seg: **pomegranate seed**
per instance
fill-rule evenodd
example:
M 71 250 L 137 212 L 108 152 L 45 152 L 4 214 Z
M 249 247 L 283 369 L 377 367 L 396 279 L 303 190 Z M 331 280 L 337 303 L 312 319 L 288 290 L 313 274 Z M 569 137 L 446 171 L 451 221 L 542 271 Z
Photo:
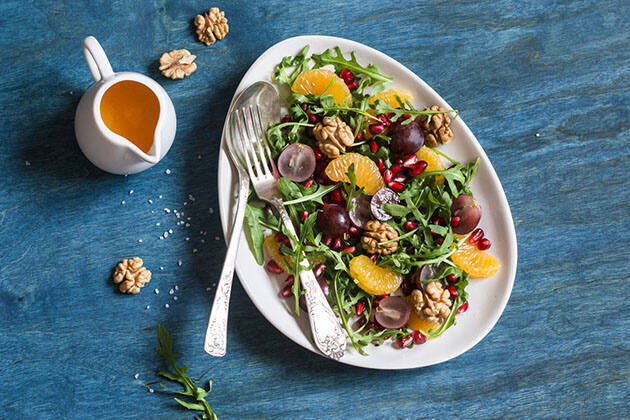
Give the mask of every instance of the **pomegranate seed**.
M 288 298 L 292 296 L 293 294 L 292 290 L 292 286 L 286 286 L 281 290 L 280 295 L 281 297 Z
M 315 181 L 311 178 L 312 179 L 307 180 L 303 185 L 307 188 L 310 188 L 314 182 Z
M 459 294 L 457 290 L 454 286 L 449 286 L 448 289 L 449 292 L 452 297 L 457 297 Z
M 393 182 L 388 185 L 388 187 L 397 192 L 401 192 L 404 190 L 405 186 L 406 185 L 397 182 Z
M 477 248 L 480 250 L 486 250 L 490 248 L 491 244 L 490 240 L 486 238 L 482 238 L 477 244 Z
M 302 110 L 305 111 L 307 111 L 308 107 L 308 104 L 304 103 L 300 105 Z
M 402 122 L 412 117 L 411 116 L 410 114 L 402 114 L 397 121 L 398 122 Z
M 409 232 L 417 228 L 417 224 L 411 221 L 406 221 L 404 225 L 404 229 Z
M 349 239 L 349 234 L 348 232 L 344 232 L 344 234 L 342 236 L 343 241 L 346 241 L 346 243 Z
M 398 174 L 399 171 L 400 173 L 401 167 L 401 166 L 397 164 L 395 164 L 391 166 L 390 169 L 392 171 L 392 175 L 394 175 Z
M 413 340 L 414 344 L 418 345 L 423 344 L 426 342 L 426 338 L 423 334 L 418 331 L 413 331 L 412 337 L 413 335 Z
M 359 229 L 354 226 L 350 226 L 349 231 L 350 235 L 355 236 L 359 235 L 360 233 Z
M 356 80 L 352 80 L 351 82 L 347 83 L 346 84 L 349 90 L 352 91 L 356 90 L 358 87 L 358 82 L 357 84 Z
M 379 158 L 377 162 L 377 165 L 381 174 L 386 170 L 385 165 L 383 160 Z
M 413 168 L 418 161 L 416 154 L 411 154 L 413 155 L 409 155 L 403 162 L 403 167 L 408 168 Z
M 444 226 L 445 224 L 445 222 L 443 218 L 439 216 L 435 216 L 437 217 L 433 217 L 430 221 L 430 224 L 438 225 L 440 226 Z
M 345 68 L 340 72 L 339 76 L 345 81 L 353 79 L 354 77 L 353 73 L 349 70 L 349 69 Z
M 375 262 L 377 258 L 377 254 L 370 254 L 369 257 L 372 262 Z
M 436 243 L 440 246 L 444 243 L 444 239 L 443 237 L 439 237 L 438 239 L 437 237 Z
M 373 140 L 369 142 L 369 147 L 372 153 L 376 153 L 377 152 L 379 147 L 377 143 Z
M 341 193 L 339 190 L 335 190 L 330 193 L 330 201 L 333 203 L 339 204 L 342 202 L 342 198 Z
M 462 313 L 466 312 L 469 306 L 469 304 L 467 300 L 466 302 L 459 307 L 457 311 L 457 313 Z
M 263 210 L 269 214 L 273 215 L 273 211 L 271 207 L 269 206 L 265 206 Z
M 324 245 L 329 246 L 330 246 L 332 242 L 332 238 L 328 237 L 325 237 L 323 241 Z
M 358 133 L 356 137 L 354 138 L 358 141 L 362 141 L 364 137 L 364 133 L 363 132 L 359 132 L 361 133 Z
M 400 347 L 401 348 L 405 348 L 409 346 L 413 341 L 413 337 L 410 335 L 409 335 L 405 337 L 399 337 L 398 339 L 398 343 Z
M 478 228 L 474 230 L 468 239 L 469 243 L 474 244 L 478 242 L 482 237 L 483 239 L 484 234 L 483 230 L 479 228 Z
M 356 247 L 354 246 L 350 246 L 342 249 L 342 252 L 347 252 L 352 254 L 356 251 Z
M 301 215 L 302 220 L 306 220 L 309 216 L 309 212 L 306 210 L 304 210 Z
M 364 311 L 365 307 L 363 303 L 361 302 L 359 302 L 355 305 L 354 310 L 355 314 L 357 315 L 361 315 Z
M 455 227 L 459 226 L 461 219 L 459 216 L 453 216 L 451 219 L 451 226 L 454 227 Z
M 457 283 L 458 279 L 457 278 L 454 274 L 450 274 L 447 276 L 447 280 L 450 284 L 454 284 Z
M 393 175 L 391 169 L 386 169 L 383 173 L 383 179 L 386 184 L 387 184 L 391 183 Z
M 315 148 L 311 149 L 313 150 L 315 157 L 316 160 L 321 160 L 323 158 L 323 154 L 322 153 L 319 149 L 320 148 Z
M 387 126 L 391 125 L 391 121 L 390 120 L 386 115 L 382 114 L 378 114 L 377 117 L 383 124 L 383 125 L 387 127 Z
M 332 245 L 332 249 L 337 251 L 341 249 L 342 243 L 340 238 L 336 238 L 333 242 Z
M 409 173 L 410 176 L 416 176 L 422 173 L 426 169 L 427 165 L 428 165 L 426 161 L 421 160 L 416 163 L 411 169 Z
M 290 244 L 288 236 L 282 233 L 277 233 L 274 238 L 276 242 L 284 244 L 288 246 Z
M 403 183 L 405 183 L 407 179 L 404 175 L 400 174 L 392 178 L 392 182 Z
M 319 278 L 324 272 L 326 268 L 326 265 L 324 264 L 318 264 L 313 268 L 313 272 L 316 278 Z
M 273 260 L 271 260 L 267 263 L 266 268 L 266 270 L 270 273 L 275 274 L 279 274 L 283 271 L 281 267 Z
M 281 120 L 282 123 L 291 122 L 291 116 L 289 115 L 285 115 Z
M 311 124 L 315 124 L 317 121 L 317 116 L 311 113 L 307 113 L 308 117 L 308 122 Z
M 293 275 L 289 275 L 286 279 L 284 283 L 285 286 L 292 286 L 294 283 L 294 277 Z
M 383 124 L 381 123 L 373 123 L 368 126 L 368 128 L 371 134 L 375 135 L 383 133 L 385 128 Z

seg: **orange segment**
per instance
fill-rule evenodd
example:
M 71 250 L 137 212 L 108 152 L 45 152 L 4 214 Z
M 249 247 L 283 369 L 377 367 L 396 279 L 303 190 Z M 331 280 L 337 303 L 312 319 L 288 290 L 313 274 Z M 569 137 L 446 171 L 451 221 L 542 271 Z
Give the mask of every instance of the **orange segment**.
M 412 309 L 407 325 L 410 329 L 422 331 L 429 334 L 429 330 L 435 330 L 439 327 L 439 323 L 430 322 L 417 316 Z M 431 337 L 427 335 L 427 339 L 431 339 Z
M 460 245 L 458 250 L 453 253 L 450 258 L 459 268 L 467 272 L 471 278 L 477 278 L 490 277 L 498 272 L 502 265 L 500 261 L 494 256 L 485 251 L 479 250 L 475 244 L 470 244 L 467 239 Z
M 263 240 L 263 245 L 267 252 L 270 258 L 276 262 L 286 273 L 290 272 L 284 259 L 289 259 L 280 253 L 280 243 L 276 241 L 274 235 L 269 235 Z
M 353 258 L 350 262 L 350 273 L 351 277 L 357 280 L 359 287 L 366 292 L 375 295 L 389 294 L 399 288 L 402 282 L 402 276 L 387 269 L 378 266 L 374 263 L 365 255 L 360 255 Z
M 400 108 L 401 106 L 396 96 L 400 97 L 403 102 L 407 99 L 410 103 L 414 100 L 413 96 L 410 92 L 403 89 L 389 89 L 391 90 L 384 91 L 370 97 L 368 101 L 369 105 L 373 105 L 377 100 L 381 100 L 387 104 L 394 108 Z M 368 110 L 369 113 L 373 115 L 377 113 L 375 110 Z
M 356 153 L 347 153 L 329 162 L 325 170 L 326 175 L 333 181 L 338 182 L 350 182 L 347 176 L 348 168 L 354 163 L 354 173 L 356 177 L 356 183 L 358 187 L 363 187 L 367 195 L 374 195 L 380 189 L 384 187 L 384 182 L 377 166 L 369 157 Z
M 344 81 L 332 71 L 323 69 L 314 69 L 301 73 L 295 80 L 291 88 L 293 92 L 305 95 L 313 94 L 320 95 L 326 91 L 326 94 L 332 95 L 336 104 L 342 106 L 344 105 L 351 106 L 352 100 L 350 91 Z
M 424 171 L 440 171 L 446 169 L 440 157 L 436 152 L 429 148 L 424 145 L 417 153 L 418 160 L 422 160 L 427 162 L 427 167 Z M 439 176 L 435 178 L 437 184 L 443 184 L 444 180 L 444 176 Z

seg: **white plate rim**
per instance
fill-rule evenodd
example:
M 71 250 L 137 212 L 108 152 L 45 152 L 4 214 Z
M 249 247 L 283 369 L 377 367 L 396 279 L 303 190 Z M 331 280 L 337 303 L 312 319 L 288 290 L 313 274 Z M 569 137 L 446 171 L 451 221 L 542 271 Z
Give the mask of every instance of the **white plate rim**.
M 511 212 L 501 183 L 493 167 L 481 145 L 460 116 L 452 123 L 453 130 L 457 124 L 468 139 L 472 140 L 469 145 L 473 147 L 482 164 L 495 185 L 498 185 L 499 203 L 494 203 L 502 215 L 509 223 L 505 226 L 507 238 L 507 259 L 503 260 L 503 277 L 508 281 L 493 317 L 487 321 L 482 331 L 477 334 L 475 338 L 455 351 L 429 361 L 412 357 L 400 357 L 393 363 L 382 363 L 370 356 L 348 357 L 347 353 L 339 362 L 359 367 L 375 369 L 408 369 L 428 366 L 444 362 L 463 354 L 481 341 L 495 326 L 503 312 L 511 294 L 516 274 L 517 264 L 517 240 Z M 269 79 L 257 78 L 251 80 L 258 66 L 266 56 L 281 50 L 281 56 L 293 54 L 305 45 L 323 42 L 330 48 L 340 45 L 344 53 L 354 50 L 372 55 L 377 59 L 373 63 L 385 62 L 399 68 L 413 84 L 439 99 L 438 103 L 448 109 L 452 109 L 442 97 L 418 76 L 401 63 L 379 51 L 355 41 L 337 37 L 318 35 L 302 35 L 283 40 L 270 47 L 258 57 L 245 73 L 235 91 L 230 105 L 244 88 L 255 81 Z M 236 272 L 244 289 L 261 314 L 279 331 L 296 343 L 309 350 L 323 356 L 314 346 L 310 338 L 306 336 L 304 331 L 300 334 L 291 333 L 254 297 L 255 291 L 246 279 L 246 274 L 237 262 L 245 255 L 254 260 L 243 233 L 240 239 L 237 259 Z M 217 172 L 220 219 L 226 243 L 229 237 L 229 217 L 228 210 L 230 205 L 229 194 L 225 189 L 234 187 L 234 183 L 221 182 L 227 178 L 227 171 L 233 172 L 225 150 L 225 138 L 228 128 L 226 114 L 221 140 Z M 412 352 L 412 350 L 399 350 L 399 352 Z M 349 349 L 353 350 L 349 344 Z

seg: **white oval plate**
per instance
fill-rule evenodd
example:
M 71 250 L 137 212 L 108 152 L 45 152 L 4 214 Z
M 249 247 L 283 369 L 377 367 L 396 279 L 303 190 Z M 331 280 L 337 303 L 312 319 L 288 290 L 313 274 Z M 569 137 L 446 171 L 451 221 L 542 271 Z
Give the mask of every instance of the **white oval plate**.
M 482 161 L 471 186 L 476 198 L 484 210 L 480 225 L 492 242 L 491 252 L 503 262 L 503 268 L 492 278 L 471 280 L 468 290 L 470 307 L 466 313 L 456 316 L 457 324 L 449 329 L 440 337 L 409 349 L 400 350 L 387 343 L 379 347 L 371 346 L 367 347 L 368 356 L 359 355 L 349 343 L 347 352 L 340 361 L 350 365 L 378 369 L 403 369 L 427 366 L 446 361 L 465 352 L 479 342 L 493 327 L 501 315 L 508 301 L 516 274 L 517 256 L 516 236 L 510 210 L 500 182 L 487 156 L 477 140 L 461 118 L 457 118 L 452 124 L 455 139 L 447 145 L 441 146 L 440 150 L 460 161 L 469 161 L 479 156 Z M 355 50 L 358 61 L 364 65 L 376 64 L 381 72 L 394 78 L 392 86 L 409 90 L 415 97 L 414 104 L 416 108 L 437 104 L 452 109 L 430 86 L 404 66 L 381 52 L 356 42 L 336 37 L 322 36 L 299 36 L 282 41 L 265 51 L 251 66 L 237 87 L 234 98 L 249 85 L 260 80 L 271 82 L 272 69 L 284 56 L 297 54 L 306 44 L 311 46 L 310 52 L 320 53 L 327 49 L 339 46 L 346 57 Z M 237 258 L 236 271 L 245 290 L 256 307 L 271 324 L 290 339 L 309 350 L 321 354 L 313 345 L 306 315 L 296 318 L 286 300 L 278 297 L 283 278 L 270 277 L 262 267 L 258 265 L 250 251 L 244 234 L 241 234 Z M 218 181 L 219 203 L 222 227 L 227 239 L 232 218 L 237 179 L 226 154 L 225 138 L 222 138 L 218 169 Z M 225 123 L 223 133 L 225 137 L 227 130 Z M 467 110 L 460 110 L 464 115 Z

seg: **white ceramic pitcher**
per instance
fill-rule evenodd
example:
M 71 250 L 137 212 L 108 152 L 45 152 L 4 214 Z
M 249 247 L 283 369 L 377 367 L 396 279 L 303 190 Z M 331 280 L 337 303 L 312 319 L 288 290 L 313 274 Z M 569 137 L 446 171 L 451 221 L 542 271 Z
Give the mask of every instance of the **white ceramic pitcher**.
M 114 73 L 107 57 L 101 46 L 94 37 L 90 36 L 83 40 L 83 51 L 95 83 L 88 89 L 81 99 L 77 108 L 75 116 L 75 132 L 78 143 L 85 156 L 95 165 L 105 171 L 115 174 L 131 174 L 140 172 L 156 164 L 169 150 L 174 140 L 176 129 L 176 116 L 174 107 L 171 100 L 165 90 L 154 80 L 144 75 L 133 72 L 122 72 Z M 104 93 L 115 84 L 122 81 L 133 81 L 141 83 L 153 92 L 159 102 L 159 113 L 150 150 L 146 153 L 133 143 L 120 135 L 115 133 L 108 128 L 102 119 L 100 107 Z

